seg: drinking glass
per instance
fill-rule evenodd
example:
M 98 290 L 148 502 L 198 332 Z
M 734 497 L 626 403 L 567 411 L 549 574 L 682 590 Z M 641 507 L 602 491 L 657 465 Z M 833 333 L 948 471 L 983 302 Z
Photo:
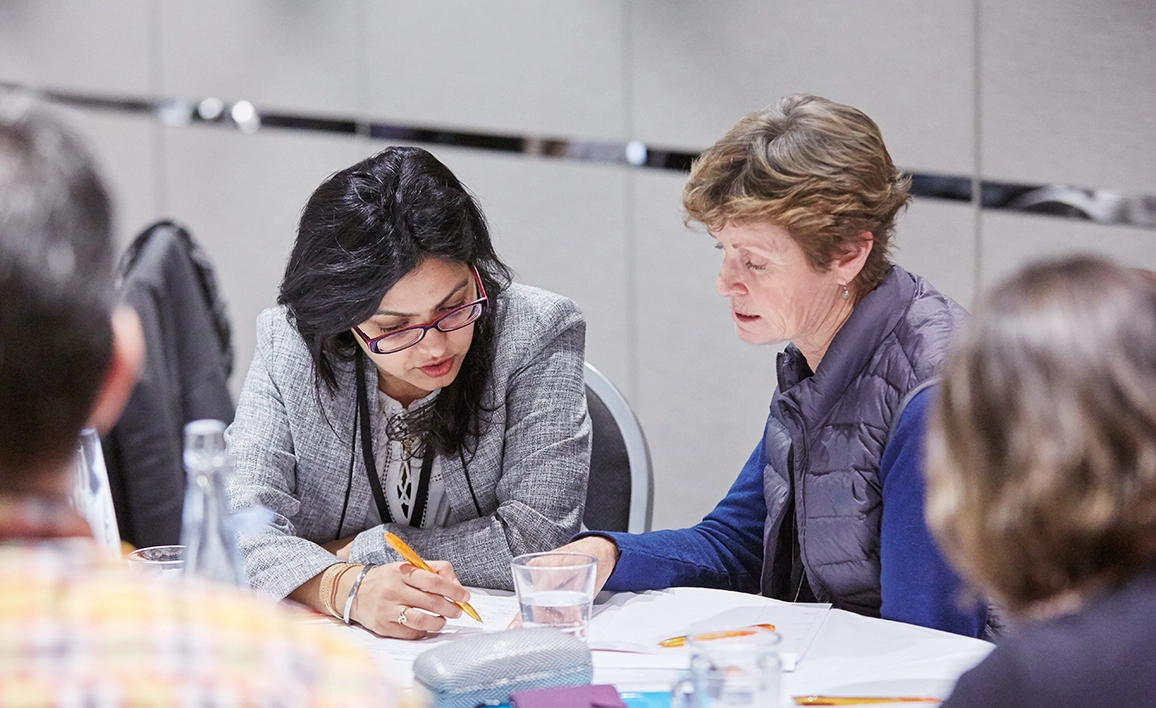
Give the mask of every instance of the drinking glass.
M 561 552 L 546 552 L 518 556 L 513 559 L 512 570 L 523 626 L 528 627 L 548 626 L 565 631 L 585 641 L 593 603 L 597 564 L 594 557 L 584 554 Z
M 780 706 L 781 664 L 777 650 L 781 637 L 775 632 L 755 627 L 723 628 L 689 634 L 686 644 L 691 653 L 689 675 L 673 687 L 671 705 L 680 708 L 776 708 Z
M 86 428 L 80 432 L 74 463 L 74 481 L 71 500 L 73 508 L 87 520 L 97 543 L 110 557 L 119 558 L 122 554 L 121 543 L 108 476 L 99 436 L 93 428 Z
M 182 576 L 185 563 L 184 557 L 186 548 L 182 545 L 162 545 L 137 549 L 127 556 L 130 571 L 135 573 L 155 575 L 167 580 L 179 580 Z

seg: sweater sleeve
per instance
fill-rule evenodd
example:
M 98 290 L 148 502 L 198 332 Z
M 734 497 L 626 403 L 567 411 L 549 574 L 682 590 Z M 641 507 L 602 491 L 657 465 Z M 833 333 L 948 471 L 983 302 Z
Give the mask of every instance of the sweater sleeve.
M 942 557 L 926 525 L 924 514 L 923 444 L 933 389 L 927 389 L 913 397 L 903 412 L 885 449 L 880 464 L 883 506 L 880 538 L 882 617 L 972 637 L 980 637 L 986 621 L 986 605 L 966 605 L 960 602 L 961 580 Z
M 654 531 L 642 534 L 596 533 L 615 540 L 621 553 L 619 560 L 606 585 L 608 591 L 639 591 L 680 586 L 707 587 L 758 593 L 762 566 L 763 534 L 766 510 L 763 494 L 763 457 L 761 440 L 725 497 L 701 522 L 690 528 Z

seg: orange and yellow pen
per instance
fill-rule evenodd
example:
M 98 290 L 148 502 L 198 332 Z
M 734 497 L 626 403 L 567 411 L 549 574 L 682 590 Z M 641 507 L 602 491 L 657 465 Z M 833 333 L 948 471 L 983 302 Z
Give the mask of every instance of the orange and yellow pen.
M 695 640 L 706 641 L 742 636 L 754 633 L 750 630 L 758 628 L 774 631 L 776 626 L 772 624 L 755 624 L 748 628 L 713 632 L 695 635 Z M 659 645 L 666 648 L 679 647 L 684 646 L 688 636 L 678 636 L 660 641 Z
M 400 538 L 393 533 L 385 532 L 384 539 L 390 546 L 410 564 L 426 572 L 436 573 L 419 555 Z M 482 622 L 480 615 L 469 603 L 458 602 L 450 600 L 469 616 L 478 622 Z

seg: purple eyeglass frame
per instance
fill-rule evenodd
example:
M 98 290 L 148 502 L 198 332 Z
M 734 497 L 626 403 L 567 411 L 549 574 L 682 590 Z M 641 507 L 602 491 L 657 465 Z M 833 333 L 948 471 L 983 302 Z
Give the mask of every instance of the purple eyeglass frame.
M 440 322 L 464 310 L 478 305 L 482 305 L 482 310 L 479 314 L 478 319 L 483 314 L 488 303 L 488 298 L 476 267 L 471 266 L 480 297 L 476 300 L 462 305 L 427 323 L 410 326 L 372 338 L 367 335 L 357 326 L 353 327 L 354 331 L 365 341 L 368 348 L 375 354 L 387 354 L 396 353 L 417 345 L 424 339 L 426 333 L 431 329 L 445 332 L 437 326 Z M 388 337 L 412 330 L 421 330 L 421 336 L 412 343 L 400 348 L 387 351 L 379 351 L 378 342 Z M 455 331 L 475 322 L 477 318 L 471 322 L 449 331 Z

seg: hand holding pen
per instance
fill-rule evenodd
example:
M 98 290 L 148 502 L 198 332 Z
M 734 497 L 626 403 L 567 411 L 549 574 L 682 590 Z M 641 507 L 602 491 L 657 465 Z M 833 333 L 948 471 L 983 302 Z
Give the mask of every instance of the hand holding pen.
M 387 543 L 412 566 L 433 573 L 437 573 L 422 558 L 399 537 L 392 533 L 387 532 L 383 535 Z M 482 622 L 481 617 L 467 601 L 452 601 L 469 616 L 478 622 Z
M 458 581 L 450 563 L 443 561 L 431 561 L 419 567 L 406 561 L 401 561 L 371 568 L 364 576 L 353 597 L 350 616 L 353 621 L 382 636 L 405 639 L 418 639 L 444 628 L 447 618 L 459 618 L 463 611 L 458 603 L 468 603 L 469 593 Z M 343 576 L 337 595 L 346 597 L 357 574 L 351 571 Z

